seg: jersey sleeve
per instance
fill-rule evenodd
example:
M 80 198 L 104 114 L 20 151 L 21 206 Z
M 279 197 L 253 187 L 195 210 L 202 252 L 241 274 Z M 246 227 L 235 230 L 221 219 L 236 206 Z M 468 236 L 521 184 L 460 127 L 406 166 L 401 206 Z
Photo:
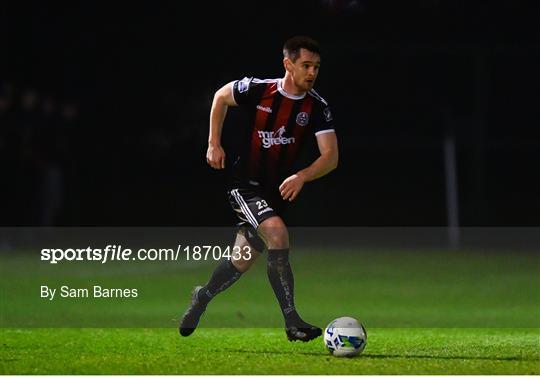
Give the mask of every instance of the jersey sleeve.
M 315 113 L 314 112 L 313 133 L 316 135 L 328 132 L 335 132 L 333 121 L 333 116 L 330 107 L 326 104 L 321 104 L 321 106 L 317 106 Z
M 251 103 L 255 94 L 254 86 L 253 81 L 253 77 L 244 77 L 243 79 L 234 81 L 233 84 L 233 96 L 236 103 L 241 106 Z

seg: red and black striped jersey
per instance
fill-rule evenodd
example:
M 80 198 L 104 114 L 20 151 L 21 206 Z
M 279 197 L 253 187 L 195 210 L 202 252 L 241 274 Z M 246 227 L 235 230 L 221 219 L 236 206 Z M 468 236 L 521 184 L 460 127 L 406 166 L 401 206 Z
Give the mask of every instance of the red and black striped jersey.
M 302 146 L 308 138 L 327 132 L 334 132 L 332 115 L 328 103 L 313 89 L 306 93 L 296 96 L 285 92 L 282 87 L 282 79 L 260 79 L 246 78 L 233 82 L 233 95 L 237 104 L 247 112 L 248 125 L 243 137 L 246 138 L 238 143 L 240 150 L 234 151 L 237 158 L 232 168 L 234 177 L 243 181 L 269 188 L 274 185 L 278 185 L 290 174 Z

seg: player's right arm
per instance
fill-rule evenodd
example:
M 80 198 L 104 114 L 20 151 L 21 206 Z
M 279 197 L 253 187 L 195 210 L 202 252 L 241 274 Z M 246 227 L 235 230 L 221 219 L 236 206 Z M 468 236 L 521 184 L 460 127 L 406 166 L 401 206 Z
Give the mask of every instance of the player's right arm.
M 214 96 L 210 114 L 210 123 L 208 143 L 208 147 L 206 156 L 208 164 L 215 169 L 223 169 L 225 166 L 225 152 L 221 144 L 221 137 L 223 125 L 226 116 L 227 110 L 229 106 L 238 106 L 233 95 L 233 86 L 234 82 L 230 82 L 217 90 Z

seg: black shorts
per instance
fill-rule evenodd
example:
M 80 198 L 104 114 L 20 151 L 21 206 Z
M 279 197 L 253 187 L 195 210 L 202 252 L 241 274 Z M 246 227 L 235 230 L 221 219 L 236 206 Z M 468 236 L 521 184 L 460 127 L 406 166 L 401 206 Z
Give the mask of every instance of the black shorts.
M 233 187 L 228 190 L 229 201 L 239 220 L 238 226 L 245 226 L 249 224 L 255 229 L 265 220 L 274 216 L 280 216 L 285 207 L 285 203 L 279 195 L 279 192 L 273 195 L 253 185 L 240 185 Z

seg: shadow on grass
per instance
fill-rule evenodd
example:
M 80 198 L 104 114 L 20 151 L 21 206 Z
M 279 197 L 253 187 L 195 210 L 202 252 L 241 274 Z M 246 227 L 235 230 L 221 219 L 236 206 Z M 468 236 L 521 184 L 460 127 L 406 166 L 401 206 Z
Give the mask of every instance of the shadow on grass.
M 400 358 L 408 358 L 412 359 L 416 358 L 421 359 L 437 359 L 460 360 L 481 360 L 504 361 L 539 361 L 539 358 L 526 358 L 514 356 L 512 357 L 499 357 L 477 356 L 445 356 L 423 355 L 389 355 L 369 354 L 365 354 L 361 357 L 377 359 Z
M 288 352 L 284 351 L 267 351 L 258 350 L 249 351 L 251 350 L 230 349 L 222 349 L 221 351 L 215 351 L 220 353 L 224 351 L 226 352 L 242 354 L 257 354 L 261 355 L 265 354 L 274 355 L 290 355 L 294 354 L 295 355 L 318 356 L 332 356 L 328 353 L 314 352 L 296 352 L 292 351 Z
M 526 358 L 514 356 L 512 357 L 498 357 L 476 356 L 446 356 L 424 355 L 402 355 L 390 354 L 386 355 L 378 354 L 362 354 L 360 358 L 375 359 L 397 359 L 401 358 L 406 359 L 419 359 L 448 360 L 479 360 L 502 361 L 539 361 L 539 358 Z M 235 350 L 228 349 L 223 351 L 242 354 L 261 354 L 284 355 L 289 355 L 294 354 L 298 355 L 330 357 L 330 353 L 318 352 L 301 352 L 269 351 L 245 350 L 233 349 Z

